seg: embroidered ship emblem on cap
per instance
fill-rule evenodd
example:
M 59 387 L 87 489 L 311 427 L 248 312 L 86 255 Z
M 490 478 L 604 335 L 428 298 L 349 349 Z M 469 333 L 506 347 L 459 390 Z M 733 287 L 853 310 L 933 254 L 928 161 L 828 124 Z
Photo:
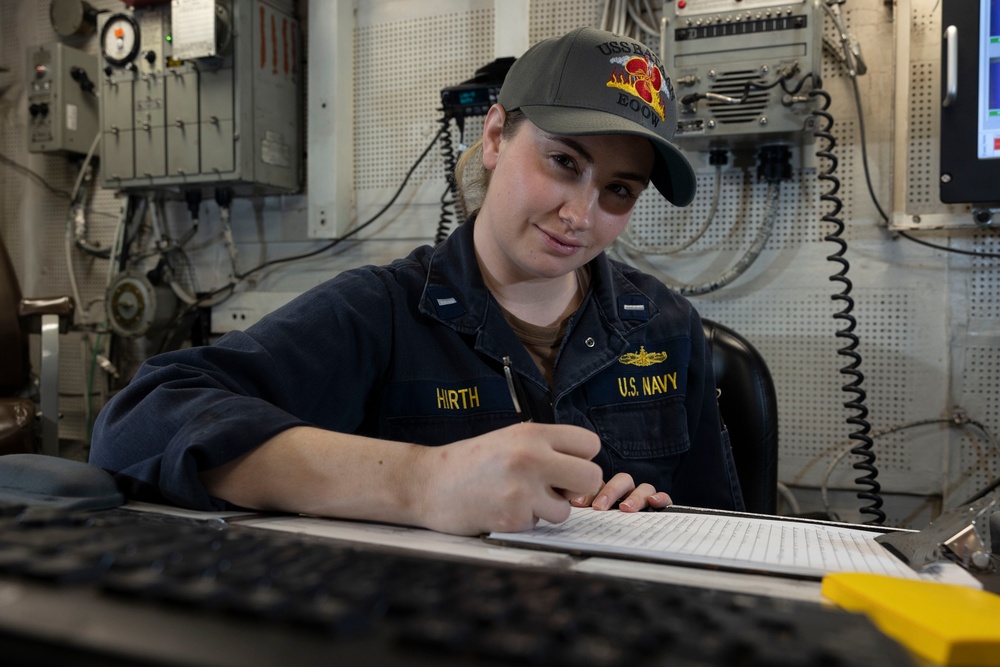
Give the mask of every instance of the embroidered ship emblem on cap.
M 665 78 L 660 69 L 646 57 L 626 57 L 612 58 L 611 61 L 617 65 L 612 72 L 606 87 L 621 89 L 640 99 L 650 106 L 657 114 L 661 121 L 665 119 L 663 92 Z
M 668 356 L 666 352 L 659 352 L 647 353 L 642 345 L 638 353 L 626 353 L 619 358 L 619 362 L 626 365 L 633 365 L 643 367 L 649 366 L 660 363 L 666 360 Z

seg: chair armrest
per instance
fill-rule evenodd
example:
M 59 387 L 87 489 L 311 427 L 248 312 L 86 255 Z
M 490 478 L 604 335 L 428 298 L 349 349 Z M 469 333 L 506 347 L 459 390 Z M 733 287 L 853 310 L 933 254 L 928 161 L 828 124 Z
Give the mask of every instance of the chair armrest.
M 41 333 L 41 315 L 58 315 L 60 333 L 65 334 L 68 330 L 75 308 L 74 300 L 69 296 L 55 296 L 57 297 L 33 298 L 22 298 L 19 303 L 18 316 L 26 323 L 26 329 L 32 333 Z

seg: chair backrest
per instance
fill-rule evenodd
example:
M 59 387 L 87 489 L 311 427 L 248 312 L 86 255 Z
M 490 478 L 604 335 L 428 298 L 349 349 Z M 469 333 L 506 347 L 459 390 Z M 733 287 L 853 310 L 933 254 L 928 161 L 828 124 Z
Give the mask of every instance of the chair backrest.
M 28 336 L 22 325 L 19 315 L 20 302 L 22 297 L 19 283 L 2 237 L 0 237 L 0 396 L 11 395 L 21 391 L 27 384 L 30 368 Z
M 703 327 L 711 349 L 722 418 L 729 431 L 734 457 L 747 511 L 774 515 L 777 507 L 778 418 L 776 393 L 772 377 L 762 356 L 744 337 L 726 326 L 703 318 Z

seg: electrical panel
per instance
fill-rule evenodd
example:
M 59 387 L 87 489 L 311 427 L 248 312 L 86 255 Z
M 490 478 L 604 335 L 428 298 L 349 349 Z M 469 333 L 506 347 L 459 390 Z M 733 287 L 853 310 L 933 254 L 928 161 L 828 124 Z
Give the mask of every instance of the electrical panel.
M 823 16 L 819 0 L 668 0 L 664 5 L 663 61 L 671 73 L 679 105 L 678 129 L 675 139 L 680 146 L 692 150 L 706 151 L 717 148 L 759 147 L 762 142 L 799 143 L 816 124 L 811 113 L 815 105 L 806 94 L 810 87 L 818 87 L 821 63 Z M 809 83 L 803 78 L 814 75 Z
M 194 186 L 227 186 L 238 195 L 291 193 L 302 188 L 302 39 L 291 1 L 173 0 L 100 15 L 98 24 L 101 52 L 101 81 L 102 180 L 104 187 L 125 190 Z
M 97 57 L 57 42 L 30 48 L 27 55 L 28 73 L 27 93 L 29 109 L 28 150 L 35 153 L 62 152 L 86 154 L 97 136 L 99 124 L 99 105 L 96 88 L 98 77 Z

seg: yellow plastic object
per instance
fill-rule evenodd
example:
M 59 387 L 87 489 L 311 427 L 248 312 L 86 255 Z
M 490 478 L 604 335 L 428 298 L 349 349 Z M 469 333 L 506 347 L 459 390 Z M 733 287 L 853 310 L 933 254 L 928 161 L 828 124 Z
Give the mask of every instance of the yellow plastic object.
M 991 593 L 962 586 L 860 573 L 838 573 L 825 576 L 821 585 L 824 596 L 850 611 L 864 612 L 885 633 L 898 641 L 916 654 L 932 662 L 951 667 L 1000 667 L 1000 596 Z

